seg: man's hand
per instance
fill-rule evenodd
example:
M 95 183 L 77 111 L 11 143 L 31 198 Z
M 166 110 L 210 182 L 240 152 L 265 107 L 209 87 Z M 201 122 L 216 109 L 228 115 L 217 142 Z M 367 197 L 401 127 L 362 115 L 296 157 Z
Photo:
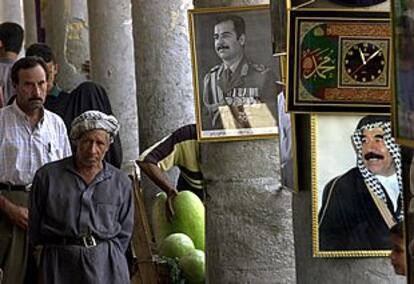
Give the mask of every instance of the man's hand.
M 11 221 L 11 222 L 15 224 L 24 230 L 27 230 L 28 226 L 28 210 L 27 208 L 16 205 L 10 202 L 9 201 L 7 205 L 4 209 L 5 212 Z
M 173 201 L 176 196 L 177 196 L 178 192 L 175 188 L 171 189 L 170 189 L 167 194 L 166 209 L 167 219 L 170 223 L 173 220 L 175 213 L 173 206 Z

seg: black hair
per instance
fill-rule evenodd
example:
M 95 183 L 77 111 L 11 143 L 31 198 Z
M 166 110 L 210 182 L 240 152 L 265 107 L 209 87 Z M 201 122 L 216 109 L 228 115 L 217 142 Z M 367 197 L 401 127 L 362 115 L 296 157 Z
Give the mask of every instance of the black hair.
M 404 225 L 403 221 L 400 221 L 397 223 L 392 227 L 391 226 L 390 233 L 396 235 L 401 238 L 404 238 L 403 233 L 403 223 Z
M 217 18 L 214 26 L 215 26 L 221 23 L 229 21 L 233 22 L 237 38 L 239 38 L 241 35 L 246 33 L 245 29 L 246 29 L 245 21 L 244 20 L 241 16 L 235 15 L 226 15 Z
M 17 54 L 21 51 L 22 46 L 23 42 L 24 32 L 23 28 L 18 24 L 13 22 L 5 22 L 0 24 L 0 41 L 2 41 L 4 48 L 6 52 L 13 52 Z
M 46 63 L 50 63 L 51 62 L 55 63 L 55 56 L 51 47 L 44 43 L 34 43 L 27 48 L 26 52 L 26 56 L 37 56 L 42 58 Z
M 33 56 L 27 56 L 29 57 L 24 57 L 15 62 L 13 66 L 12 67 L 11 74 L 11 78 L 13 83 L 18 84 L 19 80 L 19 71 L 23 69 L 28 69 L 33 68 L 37 66 L 41 66 L 44 70 L 46 75 L 46 80 L 48 79 L 48 75 L 46 63 L 44 61 L 41 57 Z

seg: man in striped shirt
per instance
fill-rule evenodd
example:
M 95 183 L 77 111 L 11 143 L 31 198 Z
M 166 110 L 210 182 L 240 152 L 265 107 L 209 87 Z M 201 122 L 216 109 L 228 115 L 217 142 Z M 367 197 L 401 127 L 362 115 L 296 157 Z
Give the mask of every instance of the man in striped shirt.
M 42 59 L 35 57 L 26 57 L 19 60 L 13 65 L 11 76 L 18 96 L 13 104 L 0 109 L 0 266 L 4 272 L 3 284 L 11 283 L 16 284 L 24 283 L 26 269 L 34 269 L 27 265 L 29 256 L 27 233 L 28 221 L 28 192 L 35 173 L 42 165 L 71 155 L 71 149 L 65 125 L 61 118 L 43 107 L 46 95 L 47 81 L 47 67 Z
M 168 197 L 168 205 L 172 214 L 171 200 L 177 193 L 178 191 L 187 190 L 191 191 L 197 195 L 203 200 L 203 180 L 200 167 L 199 146 L 197 139 L 196 124 L 189 124 L 178 129 L 171 134 L 157 142 L 142 153 L 137 161 L 140 167 L 157 186 L 167 193 Z M 176 187 L 173 186 L 163 172 L 170 170 L 176 165 L 180 170 L 180 175 Z

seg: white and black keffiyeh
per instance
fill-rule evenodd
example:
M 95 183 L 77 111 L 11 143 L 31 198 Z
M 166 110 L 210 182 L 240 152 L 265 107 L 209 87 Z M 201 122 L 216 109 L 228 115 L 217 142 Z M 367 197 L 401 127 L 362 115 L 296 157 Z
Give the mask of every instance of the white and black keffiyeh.
M 110 143 L 112 143 L 114 139 L 119 130 L 120 126 L 119 122 L 114 116 L 103 113 L 102 112 L 93 110 L 94 111 L 87 111 L 83 113 L 74 119 L 71 125 L 70 136 L 71 140 L 76 140 L 80 137 L 86 132 L 92 130 L 98 129 L 102 129 L 109 133 L 110 139 Z
M 401 154 L 399 145 L 396 144 L 394 139 L 391 134 L 391 121 L 378 120 L 380 121 L 373 122 L 371 121 L 361 126 L 359 124 L 352 137 L 353 142 L 357 153 L 357 164 L 358 168 L 364 179 L 365 183 L 369 189 L 387 204 L 387 199 L 384 190 L 379 181 L 364 165 L 364 159 L 362 153 L 362 140 L 361 138 L 364 130 L 368 129 L 378 128 L 382 128 L 384 132 L 384 142 L 394 162 L 397 177 L 398 185 L 402 193 L 403 184 L 402 183 L 402 177 Z M 399 219 L 403 219 L 403 211 L 401 209 Z M 400 198 L 401 204 L 402 209 L 402 198 Z

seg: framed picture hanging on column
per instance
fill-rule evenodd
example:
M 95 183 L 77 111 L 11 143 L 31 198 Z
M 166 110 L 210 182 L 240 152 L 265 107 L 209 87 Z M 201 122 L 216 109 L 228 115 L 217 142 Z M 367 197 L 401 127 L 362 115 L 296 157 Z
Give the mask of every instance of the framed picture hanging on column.
M 353 112 L 390 113 L 391 91 L 391 29 L 389 13 L 381 12 L 367 12 L 347 10 L 320 10 L 303 9 L 289 11 L 289 21 L 288 80 L 288 110 L 295 112 Z
M 272 36 L 269 4 L 256 6 L 217 8 L 209 8 L 189 10 L 190 41 L 192 58 L 193 78 L 198 139 L 202 142 L 253 139 L 274 137 L 278 132 L 277 122 L 276 75 L 276 67 L 275 60 L 272 55 Z
M 374 166 L 363 145 L 362 139 L 369 139 L 371 134 L 364 130 L 360 132 L 355 129 L 363 129 L 372 123 L 377 123 L 378 116 L 367 116 L 359 114 L 312 114 L 311 119 L 311 169 L 313 252 L 314 257 L 359 257 L 388 256 L 391 249 L 391 243 L 389 227 L 389 212 L 384 201 L 379 199 L 380 190 L 374 190 L 379 182 L 370 173 L 377 171 L 380 159 Z M 385 135 L 384 141 L 391 137 L 391 130 L 387 129 L 389 137 Z M 381 119 L 386 118 L 390 129 L 390 118 L 382 115 Z M 381 149 L 386 153 L 387 147 L 384 142 Z M 389 159 L 394 159 L 389 149 Z M 398 187 L 397 176 L 395 180 Z

